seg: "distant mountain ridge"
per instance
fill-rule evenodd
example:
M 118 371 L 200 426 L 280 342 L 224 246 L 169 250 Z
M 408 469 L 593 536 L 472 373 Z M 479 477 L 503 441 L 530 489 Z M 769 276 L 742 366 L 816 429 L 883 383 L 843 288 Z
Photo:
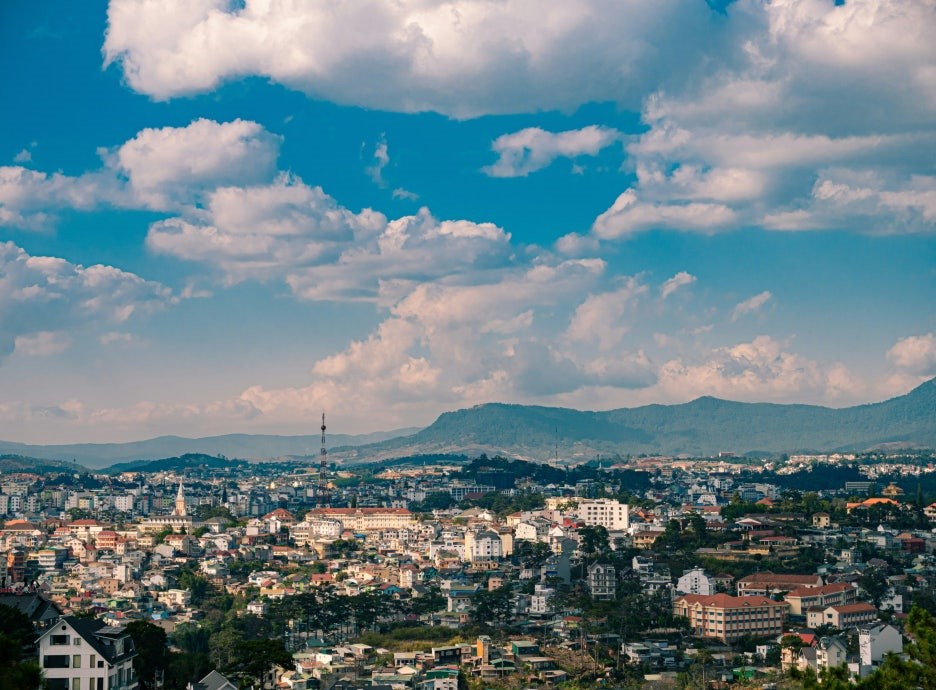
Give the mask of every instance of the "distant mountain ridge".
M 269 459 L 296 456 L 318 456 L 321 448 L 321 435 L 286 436 L 272 435 L 229 434 L 202 438 L 187 438 L 176 436 L 164 436 L 136 442 L 120 443 L 49 445 L 34 445 L 0 441 L 0 453 L 44 459 L 74 461 L 92 468 L 100 468 L 116 463 L 143 460 L 156 460 L 188 454 L 219 455 L 241 459 Z M 329 447 L 350 447 L 378 442 L 390 438 L 411 434 L 417 429 L 408 428 L 400 430 L 359 435 L 329 434 L 326 439 Z
M 838 409 L 810 405 L 736 402 L 707 397 L 676 405 L 658 404 L 599 412 L 552 407 L 491 403 L 441 414 L 433 424 L 419 431 L 409 429 L 358 436 L 328 435 L 327 440 L 330 460 L 357 463 L 414 455 L 459 454 L 471 457 L 483 453 L 537 460 L 587 460 L 602 456 L 649 454 L 710 456 L 724 451 L 738 454 L 855 451 L 891 446 L 936 448 L 936 379 L 931 379 L 904 395 L 882 402 Z M 191 453 L 251 460 L 318 456 L 321 436 L 229 435 L 192 439 L 170 436 L 130 443 L 35 446 L 0 441 L 0 453 L 77 462 L 96 469 L 121 462 L 175 458 Z
M 560 408 L 492 403 L 442 414 L 432 425 L 414 435 L 350 449 L 345 455 L 348 461 L 415 453 L 496 453 L 542 460 L 553 459 L 558 452 L 560 459 L 592 459 L 597 455 L 653 454 L 710 456 L 721 452 L 773 454 L 803 452 L 858 451 L 887 446 L 936 448 L 936 379 L 929 380 L 905 395 L 882 402 L 838 409 L 810 405 L 733 402 L 706 396 L 685 404 L 655 405 L 596 412 Z

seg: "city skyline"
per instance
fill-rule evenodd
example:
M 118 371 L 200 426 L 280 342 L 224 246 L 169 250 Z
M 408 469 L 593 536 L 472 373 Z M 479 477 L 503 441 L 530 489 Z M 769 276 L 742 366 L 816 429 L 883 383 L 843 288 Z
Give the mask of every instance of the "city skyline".
M 840 407 L 901 395 L 936 374 L 936 119 L 936 16 L 928 2 L 621 2 L 569 2 L 550 8 L 521 0 L 331 4 L 206 0 L 181 4 L 116 0 L 75 6 L 29 3 L 0 9 L 3 111 L 0 130 L 0 439 L 30 443 L 127 441 L 165 434 L 314 433 L 323 409 L 337 434 L 427 425 L 443 411 L 493 401 L 601 409 L 686 401 L 704 395 L 744 401 L 812 403 Z

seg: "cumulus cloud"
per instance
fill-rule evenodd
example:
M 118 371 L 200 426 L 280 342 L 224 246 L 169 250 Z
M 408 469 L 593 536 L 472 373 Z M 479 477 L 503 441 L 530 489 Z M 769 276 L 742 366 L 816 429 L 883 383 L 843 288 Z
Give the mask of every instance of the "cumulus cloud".
M 711 203 L 647 203 L 639 200 L 637 192 L 633 189 L 629 189 L 618 197 L 612 206 L 595 220 L 592 230 L 600 239 L 614 239 L 624 237 L 639 231 L 650 229 L 678 229 L 711 232 L 721 228 L 733 227 L 735 223 L 735 212 L 726 205 Z
M 696 282 L 697 278 L 685 271 L 681 271 L 663 283 L 660 289 L 660 296 L 662 300 L 665 300 L 674 293 L 681 288 L 692 284 Z
M 750 342 L 714 349 L 706 356 L 696 360 L 676 359 L 664 363 L 660 369 L 660 389 L 679 399 L 708 395 L 737 400 L 756 401 L 766 400 L 799 402 L 806 398 L 829 400 L 853 394 L 860 384 L 852 374 L 840 362 L 820 363 L 788 350 L 788 345 L 769 336 L 759 336 Z
M 281 138 L 268 132 L 256 122 L 239 120 L 223 123 L 201 118 L 184 127 L 169 127 L 145 129 L 117 149 L 110 164 L 125 174 L 136 202 L 155 209 L 173 208 L 194 200 L 199 191 L 233 185 L 248 185 L 268 180 L 274 175 Z
M 610 128 L 593 125 L 579 129 L 553 133 L 537 127 L 527 128 L 514 133 L 502 135 L 492 143 L 492 150 L 498 154 L 498 161 L 482 170 L 491 177 L 522 177 L 548 166 L 558 157 L 573 158 L 585 155 L 593 156 L 620 139 L 622 133 Z
M 770 291 L 764 291 L 737 304 L 732 311 L 731 316 L 731 321 L 736 321 L 743 316 L 758 312 L 773 296 Z
M 633 310 L 636 300 L 648 290 L 647 286 L 642 284 L 635 278 L 629 278 L 623 286 L 614 291 L 590 295 L 576 308 L 566 332 L 567 337 L 574 341 L 597 342 L 601 350 L 608 350 L 617 346 L 630 329 L 630 325 L 624 319 L 626 313 Z
M 64 351 L 70 345 L 72 332 L 97 325 L 125 323 L 134 314 L 163 309 L 175 300 L 169 288 L 110 266 L 96 265 L 85 267 L 54 257 L 32 256 L 12 243 L 0 243 L 0 314 L 0 359 L 14 351 L 27 355 L 51 355 Z
M 572 108 L 585 102 L 613 99 L 635 106 L 651 84 L 684 79 L 685 68 L 706 44 L 717 43 L 724 30 L 704 4 L 662 0 L 650 4 L 628 0 L 611 8 L 597 0 L 583 0 L 547 5 L 526 0 L 457 0 L 450 2 L 408 0 L 392 3 L 368 0 L 347 4 L 268 3 L 249 0 L 234 8 L 225 0 L 198 0 L 184 4 L 135 0 L 111 0 L 104 49 L 106 63 L 119 63 L 131 88 L 161 99 L 215 89 L 226 80 L 257 74 L 320 98 L 378 109 L 412 112 L 432 110 L 460 118 L 484 114 Z M 706 26 L 704 38 L 691 28 Z M 684 40 L 698 34 L 699 41 Z
M 199 118 L 185 127 L 169 127 L 142 130 L 133 138 L 113 150 L 101 149 L 102 167 L 72 177 L 59 173 L 48 174 L 21 166 L 0 166 L 0 226 L 10 226 L 33 230 L 48 230 L 55 224 L 57 212 L 63 209 L 91 210 L 103 206 L 160 210 L 178 210 L 196 207 L 206 194 L 226 185 L 247 185 L 273 180 L 281 139 L 254 122 L 240 120 L 224 123 Z
M 936 334 L 928 333 L 923 335 L 911 336 L 901 339 L 890 348 L 886 354 L 887 360 L 895 367 L 905 372 L 920 376 L 931 376 L 936 375 Z

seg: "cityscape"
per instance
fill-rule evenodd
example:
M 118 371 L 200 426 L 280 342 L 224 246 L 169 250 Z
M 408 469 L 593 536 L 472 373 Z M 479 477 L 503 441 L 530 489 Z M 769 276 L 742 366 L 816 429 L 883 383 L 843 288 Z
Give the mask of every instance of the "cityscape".
M 0 690 L 906 690 L 936 688 L 936 9 L 933 0 L 304 0 L 37 0 L 0 7 Z

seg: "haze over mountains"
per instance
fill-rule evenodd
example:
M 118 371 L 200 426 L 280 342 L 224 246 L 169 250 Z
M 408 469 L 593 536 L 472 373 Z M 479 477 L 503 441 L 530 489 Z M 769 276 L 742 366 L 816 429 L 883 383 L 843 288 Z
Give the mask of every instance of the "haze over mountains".
M 476 454 L 482 452 L 542 460 L 558 458 L 580 460 L 603 456 L 648 453 L 702 455 L 730 452 L 739 454 L 813 451 L 864 450 L 889 446 L 936 448 L 936 378 L 903 395 L 883 402 L 838 409 L 817 406 L 734 402 L 708 397 L 677 405 L 655 405 L 598 412 L 556 408 L 492 403 L 442 414 L 432 425 L 417 432 L 411 429 L 358 436 L 328 435 L 329 458 L 342 462 L 361 462 L 408 455 L 444 453 Z M 202 453 L 248 459 L 266 459 L 290 456 L 319 456 L 320 436 L 231 435 L 194 439 L 163 437 L 133 443 L 38 446 L 0 442 L 0 452 L 76 461 L 94 468 L 129 460 L 157 459 L 189 453 Z

